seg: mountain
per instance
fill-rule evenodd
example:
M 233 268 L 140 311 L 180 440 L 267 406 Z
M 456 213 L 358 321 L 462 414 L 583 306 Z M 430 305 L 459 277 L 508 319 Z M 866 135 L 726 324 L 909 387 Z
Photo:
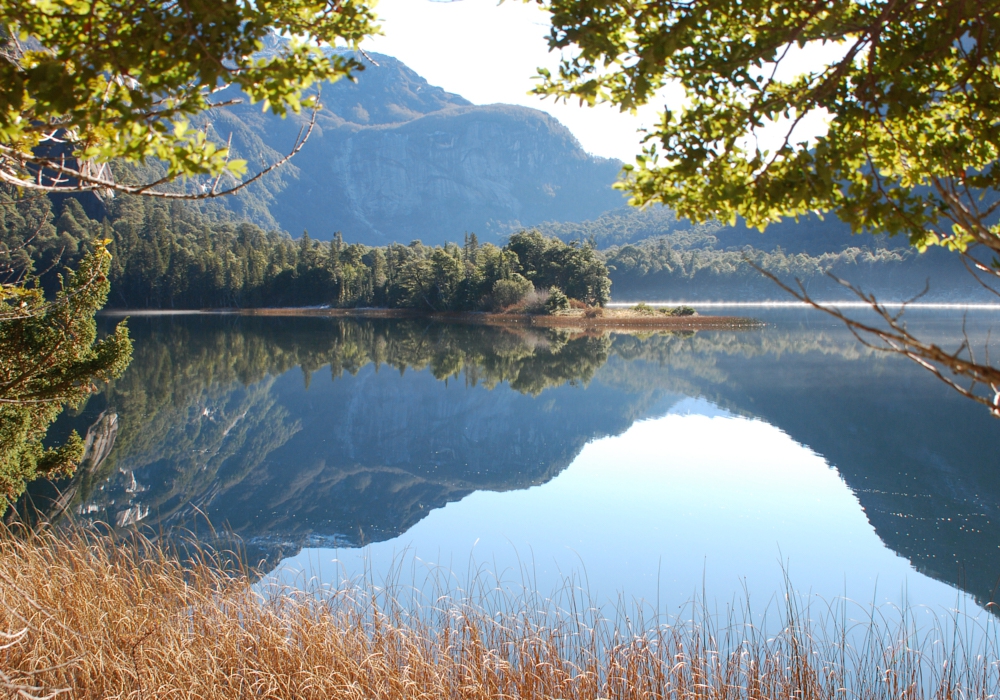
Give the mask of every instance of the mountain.
M 922 301 L 995 301 L 995 297 L 969 275 L 960 258 L 939 248 L 917 255 L 902 238 L 866 235 L 852 236 L 849 227 L 834 216 L 808 216 L 771 225 L 764 233 L 737 224 L 692 224 L 662 206 L 641 210 L 624 206 L 622 194 L 612 188 L 622 163 L 588 155 L 565 127 L 542 111 L 509 105 L 478 105 L 430 84 L 403 63 L 387 55 L 354 55 L 365 67 L 354 82 L 346 80 L 322 86 L 322 109 L 316 114 L 310 137 L 296 157 L 232 197 L 156 213 L 143 204 L 142 226 L 129 228 L 118 221 L 129 207 L 121 202 L 105 211 L 93 196 L 52 196 L 55 233 L 76 236 L 76 229 L 92 230 L 110 212 L 117 241 L 159 249 L 157 271 L 140 273 L 165 279 L 176 257 L 182 270 L 188 261 L 205 259 L 203 252 L 186 255 L 187 245 L 218 249 L 205 217 L 225 227 L 245 221 L 300 236 L 307 229 L 312 239 L 329 240 L 339 230 L 346 241 L 377 245 L 418 240 L 430 245 L 461 241 L 465 232 L 475 232 L 485 242 L 530 225 L 564 240 L 590 240 L 606 255 L 616 301 L 665 300 L 683 301 L 768 300 L 788 298 L 744 258 L 791 282 L 799 278 L 818 300 L 855 299 L 853 293 L 827 276 L 828 271 L 889 302 L 913 298 L 930 286 Z M 306 115 L 275 116 L 245 101 L 207 111 L 200 124 L 219 142 L 231 142 L 236 157 L 247 159 L 251 173 L 279 160 L 292 149 L 310 123 Z M 131 294 L 129 304 L 173 304 L 157 293 Z M 163 249 L 164 231 L 172 227 L 186 244 Z M 239 101 L 240 93 L 217 94 L 218 102 Z M 264 52 L 280 50 L 282 40 L 274 38 Z M 197 237 L 189 235 L 190 225 L 201 231 Z M 38 269 L 52 267 L 40 259 Z
M 803 253 L 816 256 L 831 252 L 839 252 L 851 246 L 908 247 L 905 239 L 866 235 L 852 236 L 849 226 L 830 213 L 823 218 L 813 215 L 802 216 L 799 221 L 788 219 L 770 226 L 763 232 L 747 227 L 742 218 L 732 226 L 716 222 L 697 224 L 677 217 L 673 211 L 665 207 L 655 206 L 644 209 L 623 206 L 605 212 L 591 221 L 548 221 L 537 226 L 542 232 L 567 240 L 592 240 L 599 249 L 638 243 L 653 237 L 674 236 L 684 240 L 684 247 L 717 247 L 721 249 L 742 249 L 747 246 L 769 252 L 779 247 L 788 253 Z
M 307 144 L 294 159 L 227 203 L 238 215 L 269 228 L 280 227 L 297 236 L 307 229 L 313 238 L 325 240 L 340 230 L 348 241 L 374 244 L 419 239 L 428 244 L 460 240 L 465 232 L 476 232 L 481 238 L 549 220 L 576 221 L 592 218 L 623 204 L 622 194 L 610 188 L 622 167 L 620 161 L 589 156 L 568 129 L 543 111 L 512 105 L 476 105 L 430 84 L 398 60 L 378 53 L 359 58 L 366 66 L 354 83 L 344 80 L 321 88 L 322 106 Z M 209 111 L 206 123 L 220 142 L 231 140 L 235 156 L 248 160 L 251 170 L 267 165 L 291 150 L 299 133 L 308 126 L 308 115 L 291 115 L 282 119 L 246 102 Z M 240 96 L 223 92 L 219 101 Z
M 959 256 L 935 246 L 918 255 L 904 237 L 851 233 L 850 227 L 832 214 L 822 218 L 812 215 L 771 225 L 763 232 L 747 227 L 742 220 L 730 226 L 716 222 L 697 224 L 679 218 L 665 206 L 642 209 L 625 207 L 603 213 L 593 220 L 578 222 L 544 222 L 537 227 L 544 233 L 569 241 L 590 241 L 603 251 L 613 283 L 612 292 L 615 301 L 668 300 L 681 301 L 756 301 L 790 299 L 785 292 L 747 263 L 746 258 L 794 286 L 799 279 L 814 298 L 825 301 L 840 300 L 857 301 L 855 294 L 826 274 L 832 273 L 884 301 L 900 301 L 917 297 L 926 302 L 995 302 L 997 296 L 976 281 Z

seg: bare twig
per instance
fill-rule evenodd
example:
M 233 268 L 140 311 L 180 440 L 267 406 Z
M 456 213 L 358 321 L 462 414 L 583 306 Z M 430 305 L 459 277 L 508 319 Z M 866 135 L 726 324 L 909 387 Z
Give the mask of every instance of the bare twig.
M 962 254 L 962 261 L 966 268 L 975 280 L 983 287 L 994 295 L 1000 296 L 1000 292 L 989 285 L 980 278 L 978 273 L 983 272 L 995 277 L 1000 277 L 1000 270 L 989 267 L 971 256 L 967 251 Z
M 870 349 L 902 355 L 915 362 L 960 394 L 989 408 L 992 415 L 1000 419 L 1000 369 L 989 364 L 975 361 L 967 339 L 953 352 L 949 352 L 937 345 L 920 339 L 911 333 L 901 319 L 907 306 L 927 292 L 927 288 L 917 296 L 903 303 L 899 311 L 893 314 L 872 295 L 829 273 L 830 277 L 851 291 L 873 311 L 887 325 L 880 327 L 847 316 L 835 306 L 819 303 L 809 295 L 801 281 L 796 279 L 797 290 L 746 257 L 748 264 L 798 300 L 837 319 L 846 325 L 859 342 Z M 988 387 L 993 396 L 985 396 L 976 390 L 980 386 Z M 968 386 L 961 385 L 958 380 L 968 380 Z

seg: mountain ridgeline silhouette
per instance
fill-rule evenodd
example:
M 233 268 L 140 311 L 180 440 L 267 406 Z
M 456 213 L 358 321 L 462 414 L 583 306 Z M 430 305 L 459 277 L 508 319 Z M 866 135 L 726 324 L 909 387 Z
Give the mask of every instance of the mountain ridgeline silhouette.
M 230 197 L 187 203 L 123 195 L 103 204 L 91 194 L 24 200 L 0 189 L 0 263 L 21 266 L 26 253 L 48 292 L 58 289 L 62 263 L 73 267 L 95 239 L 112 239 L 111 303 L 119 307 L 184 308 L 275 305 L 383 305 L 388 299 L 374 291 L 381 273 L 361 274 L 355 259 L 375 255 L 369 245 L 397 244 L 429 253 L 434 245 L 464 242 L 468 231 L 480 242 L 500 244 L 523 227 L 534 227 L 565 242 L 592 242 L 608 267 L 615 301 L 771 300 L 789 298 L 747 260 L 794 285 L 798 278 L 818 300 L 855 299 L 854 293 L 826 275 L 831 272 L 885 301 L 909 300 L 929 288 L 923 301 L 995 301 L 995 295 L 974 280 L 958 256 L 938 248 L 917 255 L 902 239 L 871 235 L 851 236 L 849 227 L 832 215 L 775 223 L 762 234 L 743 225 L 692 224 L 662 206 L 641 210 L 624 206 L 622 193 L 612 188 L 622 163 L 588 155 L 566 128 L 542 111 L 508 105 L 476 105 L 432 85 L 395 58 L 374 54 L 356 80 L 325 85 L 312 136 L 294 159 Z M 206 111 L 198 123 L 219 143 L 232 143 L 234 157 L 247 159 L 251 172 L 277 161 L 292 148 L 310 118 L 305 113 L 281 119 L 246 102 Z M 139 168 L 113 164 L 122 182 L 147 182 L 165 176 L 161 163 L 150 162 Z M 339 263 L 327 255 L 330 240 L 347 242 Z M 205 185 L 190 181 L 165 185 L 174 190 Z M 347 263 L 360 274 L 341 276 L 340 263 Z M 241 95 L 229 92 L 218 95 L 221 102 Z M 356 288 L 344 295 L 349 277 Z M 408 245 L 417 238 L 427 246 Z
M 395 58 L 375 53 L 356 57 L 366 66 L 354 83 L 345 80 L 321 87 L 322 109 L 317 113 L 315 128 L 305 148 L 291 162 L 236 196 L 228 204 L 237 214 L 267 228 L 282 228 L 297 236 L 307 229 L 312 237 L 327 241 L 339 230 L 348 241 L 375 245 L 419 239 L 430 245 L 460 240 L 465 232 L 475 232 L 483 239 L 544 221 L 582 221 L 624 204 L 622 193 L 612 189 L 622 165 L 619 161 L 588 155 L 568 129 L 543 111 L 512 105 L 477 105 L 432 85 Z M 262 167 L 288 152 L 311 116 L 304 113 L 282 119 L 246 102 L 209 111 L 204 121 L 215 138 L 225 143 L 231 137 L 234 156 L 248 160 L 251 169 Z M 240 95 L 223 93 L 226 100 Z
M 496 243 L 520 228 L 536 227 L 565 241 L 590 241 L 608 253 L 617 299 L 777 299 L 784 295 L 742 259 L 750 246 L 756 263 L 780 275 L 804 279 L 810 291 L 826 299 L 854 297 L 852 293 L 825 276 L 830 271 L 885 299 L 904 300 L 920 294 L 930 279 L 928 301 L 992 301 L 993 297 L 970 277 L 957 257 L 939 249 L 915 256 L 904 240 L 870 235 L 852 236 L 849 227 L 832 214 L 773 223 L 764 234 L 743 225 L 691 224 L 663 208 L 640 210 L 626 207 L 623 193 L 613 188 L 623 163 L 587 154 L 568 129 L 543 111 L 512 105 L 474 105 L 462 97 L 432 85 L 399 60 L 380 54 L 351 54 L 366 67 L 353 82 L 345 80 L 321 88 L 322 105 L 308 143 L 292 161 L 223 202 L 240 219 L 324 241 L 340 232 L 346 241 L 372 245 L 418 240 L 431 245 L 460 241 L 468 231 Z M 310 120 L 306 113 L 281 119 L 245 102 L 208 111 L 201 123 L 219 143 L 232 143 L 234 156 L 248 160 L 251 171 L 267 166 L 288 153 Z M 274 38 L 265 51 L 279 50 L 282 39 Z M 678 254 L 662 254 L 661 240 Z M 220 100 L 241 97 L 234 92 L 220 95 Z

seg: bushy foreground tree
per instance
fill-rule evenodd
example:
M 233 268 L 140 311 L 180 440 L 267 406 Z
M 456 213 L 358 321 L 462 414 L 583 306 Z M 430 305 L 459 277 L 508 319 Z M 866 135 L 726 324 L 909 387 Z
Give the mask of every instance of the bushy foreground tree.
M 124 322 L 120 323 L 113 334 L 102 340 L 96 340 L 95 312 L 104 305 L 109 289 L 108 274 L 110 255 L 101 241 L 92 252 L 84 256 L 78 268 L 67 275 L 62 289 L 51 299 L 46 299 L 40 287 L 23 284 L 1 287 L 4 295 L 0 301 L 0 515 L 24 490 L 26 483 L 36 478 L 71 475 L 83 455 L 84 445 L 79 435 L 74 432 L 61 446 L 43 447 L 43 439 L 49 426 L 65 405 L 78 406 L 97 389 L 96 384 L 120 376 L 131 358 L 131 343 Z
M 556 73 L 544 71 L 539 93 L 588 103 L 611 102 L 628 111 L 655 99 L 661 87 L 681 85 L 686 102 L 664 111 L 625 182 L 636 204 L 662 203 L 695 221 L 745 219 L 748 225 L 762 228 L 785 217 L 833 212 L 856 231 L 905 235 L 917 250 L 940 245 L 964 257 L 971 272 L 995 283 L 1000 275 L 1000 161 L 1000 3 L 962 0 L 721 0 L 537 0 L 552 14 L 551 48 L 568 50 Z M 964 394 L 987 405 L 1000 416 L 1000 368 L 974 357 L 966 345 L 950 352 L 912 335 L 900 320 L 869 295 L 856 291 L 881 315 L 884 325 L 870 325 L 838 315 L 866 342 L 911 357 Z M 802 56 L 817 45 L 836 48 L 837 59 L 812 66 Z M 818 117 L 828 122 L 827 131 L 812 141 L 797 127 Z M 782 136 L 773 150 L 764 150 L 757 138 L 765 128 Z M 812 304 L 803 288 L 787 290 Z

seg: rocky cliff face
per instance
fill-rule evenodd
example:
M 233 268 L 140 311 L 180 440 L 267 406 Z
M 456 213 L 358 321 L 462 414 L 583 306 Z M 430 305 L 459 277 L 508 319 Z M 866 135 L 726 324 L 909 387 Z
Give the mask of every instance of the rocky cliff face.
M 481 238 L 549 220 L 576 221 L 592 218 L 623 204 L 622 195 L 611 188 L 622 165 L 617 161 L 593 157 L 584 152 L 569 130 L 544 112 L 510 105 L 475 106 L 458 96 L 431 85 L 399 61 L 387 56 L 373 55 L 377 65 L 369 64 L 354 84 L 344 81 L 322 88 L 323 107 L 309 142 L 293 161 L 232 202 L 237 212 L 267 226 L 277 225 L 297 236 L 306 228 L 314 238 L 328 239 L 339 229 L 347 240 L 376 244 L 417 239 L 432 243 L 459 240 L 465 232 L 476 232 Z M 210 120 L 219 140 L 227 140 L 232 133 L 234 150 L 253 167 L 268 163 L 289 150 L 307 119 L 302 115 L 281 119 L 261 112 L 258 106 L 245 104 L 216 110 Z

